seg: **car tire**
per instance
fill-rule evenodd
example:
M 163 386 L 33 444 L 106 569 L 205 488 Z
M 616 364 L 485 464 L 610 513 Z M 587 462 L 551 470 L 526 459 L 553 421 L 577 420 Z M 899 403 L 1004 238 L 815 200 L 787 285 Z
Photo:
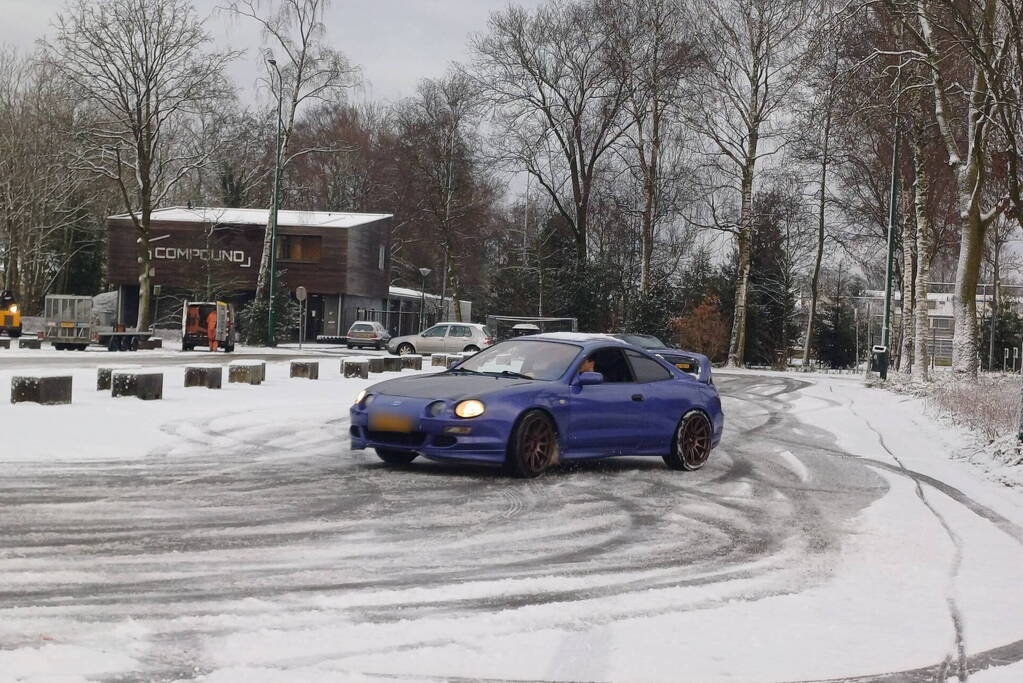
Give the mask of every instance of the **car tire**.
M 409 343 L 401 343 L 397 348 L 397 355 L 407 355 L 415 353 L 415 349 L 413 345 Z
M 530 410 L 523 414 L 517 422 L 510 437 L 504 466 L 507 473 L 518 478 L 534 478 L 541 474 L 557 460 L 558 448 L 557 431 L 554 423 L 547 414 L 539 410 Z
M 65 344 L 61 343 L 54 343 L 53 346 L 55 350 L 62 351 L 66 349 L 66 348 Z
M 676 470 L 694 471 L 703 467 L 709 457 L 712 448 L 713 428 L 709 419 L 706 414 L 698 410 L 691 410 L 684 415 L 675 432 L 672 442 L 672 449 L 670 454 L 662 457 L 669 468 Z
M 346 346 L 348 349 L 352 349 L 354 348 L 353 344 L 347 343 Z
M 413 461 L 418 455 L 417 453 L 405 451 L 386 449 L 380 448 L 376 448 L 376 455 L 388 465 L 395 466 L 402 466 L 407 465 Z
M 465 352 L 478 353 L 480 350 L 479 346 L 473 345 L 468 345 L 462 350 Z

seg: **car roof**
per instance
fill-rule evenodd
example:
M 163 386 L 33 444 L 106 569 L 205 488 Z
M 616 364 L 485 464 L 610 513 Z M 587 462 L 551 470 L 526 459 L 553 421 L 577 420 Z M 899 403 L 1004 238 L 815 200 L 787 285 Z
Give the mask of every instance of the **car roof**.
M 589 346 L 598 343 L 611 343 L 626 346 L 633 346 L 625 341 L 609 335 L 600 333 L 556 332 L 550 332 L 537 335 L 532 335 L 528 336 L 528 340 L 543 341 L 551 341 L 572 342 Z M 526 337 L 520 337 L 519 339 L 526 339 Z

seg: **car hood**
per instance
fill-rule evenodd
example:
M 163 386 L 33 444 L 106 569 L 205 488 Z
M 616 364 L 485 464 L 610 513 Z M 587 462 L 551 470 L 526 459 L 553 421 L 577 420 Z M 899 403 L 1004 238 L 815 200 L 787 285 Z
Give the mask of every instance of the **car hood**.
M 367 390 L 372 393 L 415 398 L 428 398 L 454 400 L 479 397 L 494 392 L 527 385 L 535 384 L 534 380 L 442 372 L 440 373 L 388 380 L 372 386 Z

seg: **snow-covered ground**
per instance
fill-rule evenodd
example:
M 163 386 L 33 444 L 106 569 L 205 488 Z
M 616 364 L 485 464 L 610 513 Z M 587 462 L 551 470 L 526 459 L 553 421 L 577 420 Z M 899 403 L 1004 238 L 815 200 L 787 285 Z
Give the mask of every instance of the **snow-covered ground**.
M 864 387 L 859 377 L 801 377 L 766 373 L 718 373 L 728 423 L 722 444 L 699 473 L 669 472 L 658 459 L 623 458 L 557 470 L 532 482 L 508 479 L 489 469 L 421 462 L 390 470 L 369 453 L 347 449 L 347 404 L 367 382 L 340 378 L 337 358 L 314 354 L 322 362 L 319 381 L 288 379 L 287 361 L 270 361 L 264 386 L 224 385 L 224 390 L 182 389 L 183 366 L 167 365 L 163 401 L 116 399 L 95 390 L 95 366 L 75 369 L 72 406 L 44 406 L 2 403 L 11 375 L 25 374 L 33 360 L 0 366 L 0 672 L 0 680 L 321 681 L 357 680 L 783 681 L 857 678 L 938 680 L 969 671 L 972 681 L 1023 681 L 1023 499 L 952 458 L 966 438 L 925 416 L 919 400 Z

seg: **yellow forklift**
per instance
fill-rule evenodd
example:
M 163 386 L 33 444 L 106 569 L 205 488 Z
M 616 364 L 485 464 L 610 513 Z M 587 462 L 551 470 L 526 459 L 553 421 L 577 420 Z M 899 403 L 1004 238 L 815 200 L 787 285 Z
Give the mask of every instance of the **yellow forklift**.
M 22 330 L 21 314 L 16 299 L 7 289 L 0 292 L 0 333 L 6 333 L 12 338 L 17 338 L 21 336 Z

